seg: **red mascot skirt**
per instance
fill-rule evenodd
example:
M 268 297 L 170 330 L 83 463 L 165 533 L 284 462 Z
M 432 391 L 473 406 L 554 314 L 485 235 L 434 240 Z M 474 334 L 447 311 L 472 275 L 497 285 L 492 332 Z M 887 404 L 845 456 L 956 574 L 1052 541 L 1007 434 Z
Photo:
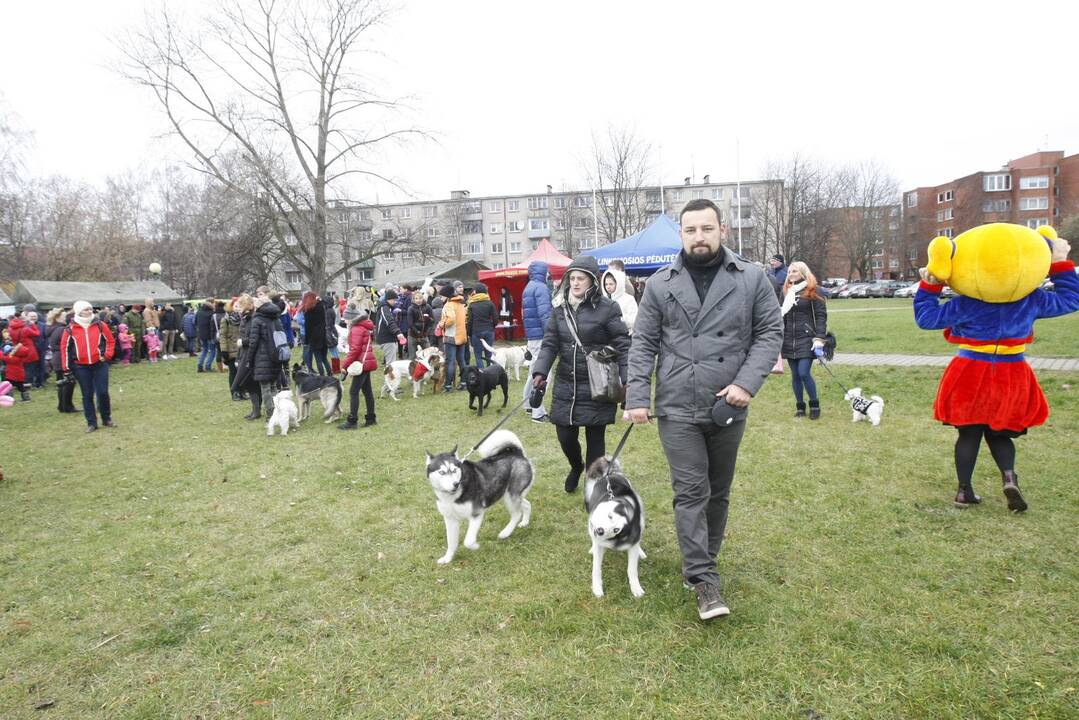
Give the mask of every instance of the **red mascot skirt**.
M 1048 416 L 1048 407 L 1045 397 L 1029 364 L 1020 357 L 997 356 L 992 360 L 972 359 L 961 354 L 952 359 L 942 376 L 934 406 L 936 420 L 954 426 L 986 424 L 992 429 L 1023 433 L 1027 428 L 1043 424 Z

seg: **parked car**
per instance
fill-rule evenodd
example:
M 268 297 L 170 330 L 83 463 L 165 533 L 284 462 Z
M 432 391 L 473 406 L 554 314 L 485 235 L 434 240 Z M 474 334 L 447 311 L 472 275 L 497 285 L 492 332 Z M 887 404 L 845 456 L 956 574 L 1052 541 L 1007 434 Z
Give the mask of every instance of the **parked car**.
M 896 292 L 907 287 L 908 285 L 907 281 L 895 280 L 886 280 L 881 283 L 883 287 L 883 297 L 894 297 Z
M 893 296 L 898 298 L 902 297 L 909 298 L 913 297 L 917 290 L 921 282 L 915 282 L 900 288 L 895 291 Z
M 832 289 L 833 288 L 840 288 L 848 284 L 848 280 L 841 278 L 825 278 L 818 286 Z
M 867 283 L 851 283 L 843 288 L 837 295 L 838 298 L 842 298 L 865 297 L 864 290 L 868 285 Z
M 884 282 L 879 281 L 868 284 L 864 291 L 867 298 L 881 298 L 885 296 L 885 292 L 886 286 Z

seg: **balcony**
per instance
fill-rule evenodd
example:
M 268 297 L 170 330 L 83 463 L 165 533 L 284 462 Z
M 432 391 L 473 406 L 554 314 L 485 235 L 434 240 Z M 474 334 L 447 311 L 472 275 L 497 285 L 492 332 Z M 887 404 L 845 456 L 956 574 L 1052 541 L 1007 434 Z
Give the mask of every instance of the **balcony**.
M 755 226 L 755 220 L 752 218 L 735 218 L 731 220 L 730 229 L 747 228 L 751 228 Z
M 527 232 L 527 236 L 530 240 L 534 239 L 547 238 L 551 238 L 551 231 L 548 227 L 543 229 L 529 229 Z

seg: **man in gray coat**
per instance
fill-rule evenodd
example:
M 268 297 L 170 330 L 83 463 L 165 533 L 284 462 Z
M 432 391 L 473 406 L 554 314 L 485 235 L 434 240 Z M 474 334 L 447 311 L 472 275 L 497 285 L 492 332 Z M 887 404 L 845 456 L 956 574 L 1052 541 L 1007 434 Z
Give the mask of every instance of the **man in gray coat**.
M 781 317 L 774 289 L 762 270 L 723 247 L 726 231 L 718 208 L 710 200 L 692 200 L 683 208 L 680 219 L 683 250 L 672 264 L 656 272 L 646 284 L 636 320 L 629 362 L 625 418 L 635 423 L 649 423 L 652 374 L 656 375 L 654 415 L 658 419 L 660 438 L 671 469 L 676 527 L 683 558 L 683 573 L 686 584 L 696 591 L 699 617 L 703 620 L 730 614 L 721 596 L 716 561 L 726 526 L 729 495 L 748 405 L 770 373 L 781 346 Z M 725 415 L 722 426 L 713 420 L 713 405 Z

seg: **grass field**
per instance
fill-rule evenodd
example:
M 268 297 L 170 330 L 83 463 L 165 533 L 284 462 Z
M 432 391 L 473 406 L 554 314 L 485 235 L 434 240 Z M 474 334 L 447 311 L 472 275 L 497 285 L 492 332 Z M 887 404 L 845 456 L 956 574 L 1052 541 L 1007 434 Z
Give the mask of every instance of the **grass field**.
M 844 368 L 843 378 L 887 397 L 884 426 L 851 425 L 836 388 L 820 378 L 825 416 L 818 423 L 795 419 L 786 377 L 772 377 L 754 403 L 734 491 L 728 537 L 719 564 L 732 617 L 704 626 L 681 582 L 666 465 L 653 427 L 634 430 L 623 458 L 648 508 L 642 600 L 629 595 L 623 554 L 607 555 L 604 600 L 592 598 L 587 537 L 580 496 L 561 492 L 565 466 L 550 426 L 533 424 L 521 413 L 507 425 L 521 436 L 538 469 L 532 525 L 498 542 L 505 509 L 491 511 L 476 553 L 463 549 L 448 568 L 434 564 L 444 548 L 443 526 L 422 470 L 424 449 L 468 448 L 499 416 L 472 417 L 461 394 L 378 401 L 379 426 L 346 434 L 312 421 L 287 438 L 266 438 L 264 425 L 240 420 L 249 407 L 227 400 L 223 375 L 195 375 L 192 360 L 115 369 L 111 386 L 118 428 L 84 436 L 82 415 L 58 416 L 51 390 L 0 414 L 5 447 L 0 554 L 0 716 L 84 718 L 577 717 L 595 715 L 704 718 L 1067 718 L 1078 714 L 1079 576 L 1074 553 L 1079 492 L 1065 459 L 1079 432 L 1079 375 L 1049 372 L 1040 376 L 1054 411 L 1049 423 L 1019 441 L 1019 469 L 1032 509 L 1019 517 L 1006 512 L 989 455 L 983 452 L 974 484 L 987 501 L 968 512 L 953 509 L 952 431 L 930 421 L 938 370 Z
M 828 300 L 829 328 L 837 335 L 839 351 L 845 353 L 887 353 L 933 355 L 954 355 L 955 347 L 944 340 L 940 331 L 925 331 L 918 328 L 914 321 L 911 299 L 838 300 Z M 1028 348 L 1028 354 L 1037 357 L 1079 357 L 1079 313 L 1063 317 L 1036 321 L 1035 340 Z

